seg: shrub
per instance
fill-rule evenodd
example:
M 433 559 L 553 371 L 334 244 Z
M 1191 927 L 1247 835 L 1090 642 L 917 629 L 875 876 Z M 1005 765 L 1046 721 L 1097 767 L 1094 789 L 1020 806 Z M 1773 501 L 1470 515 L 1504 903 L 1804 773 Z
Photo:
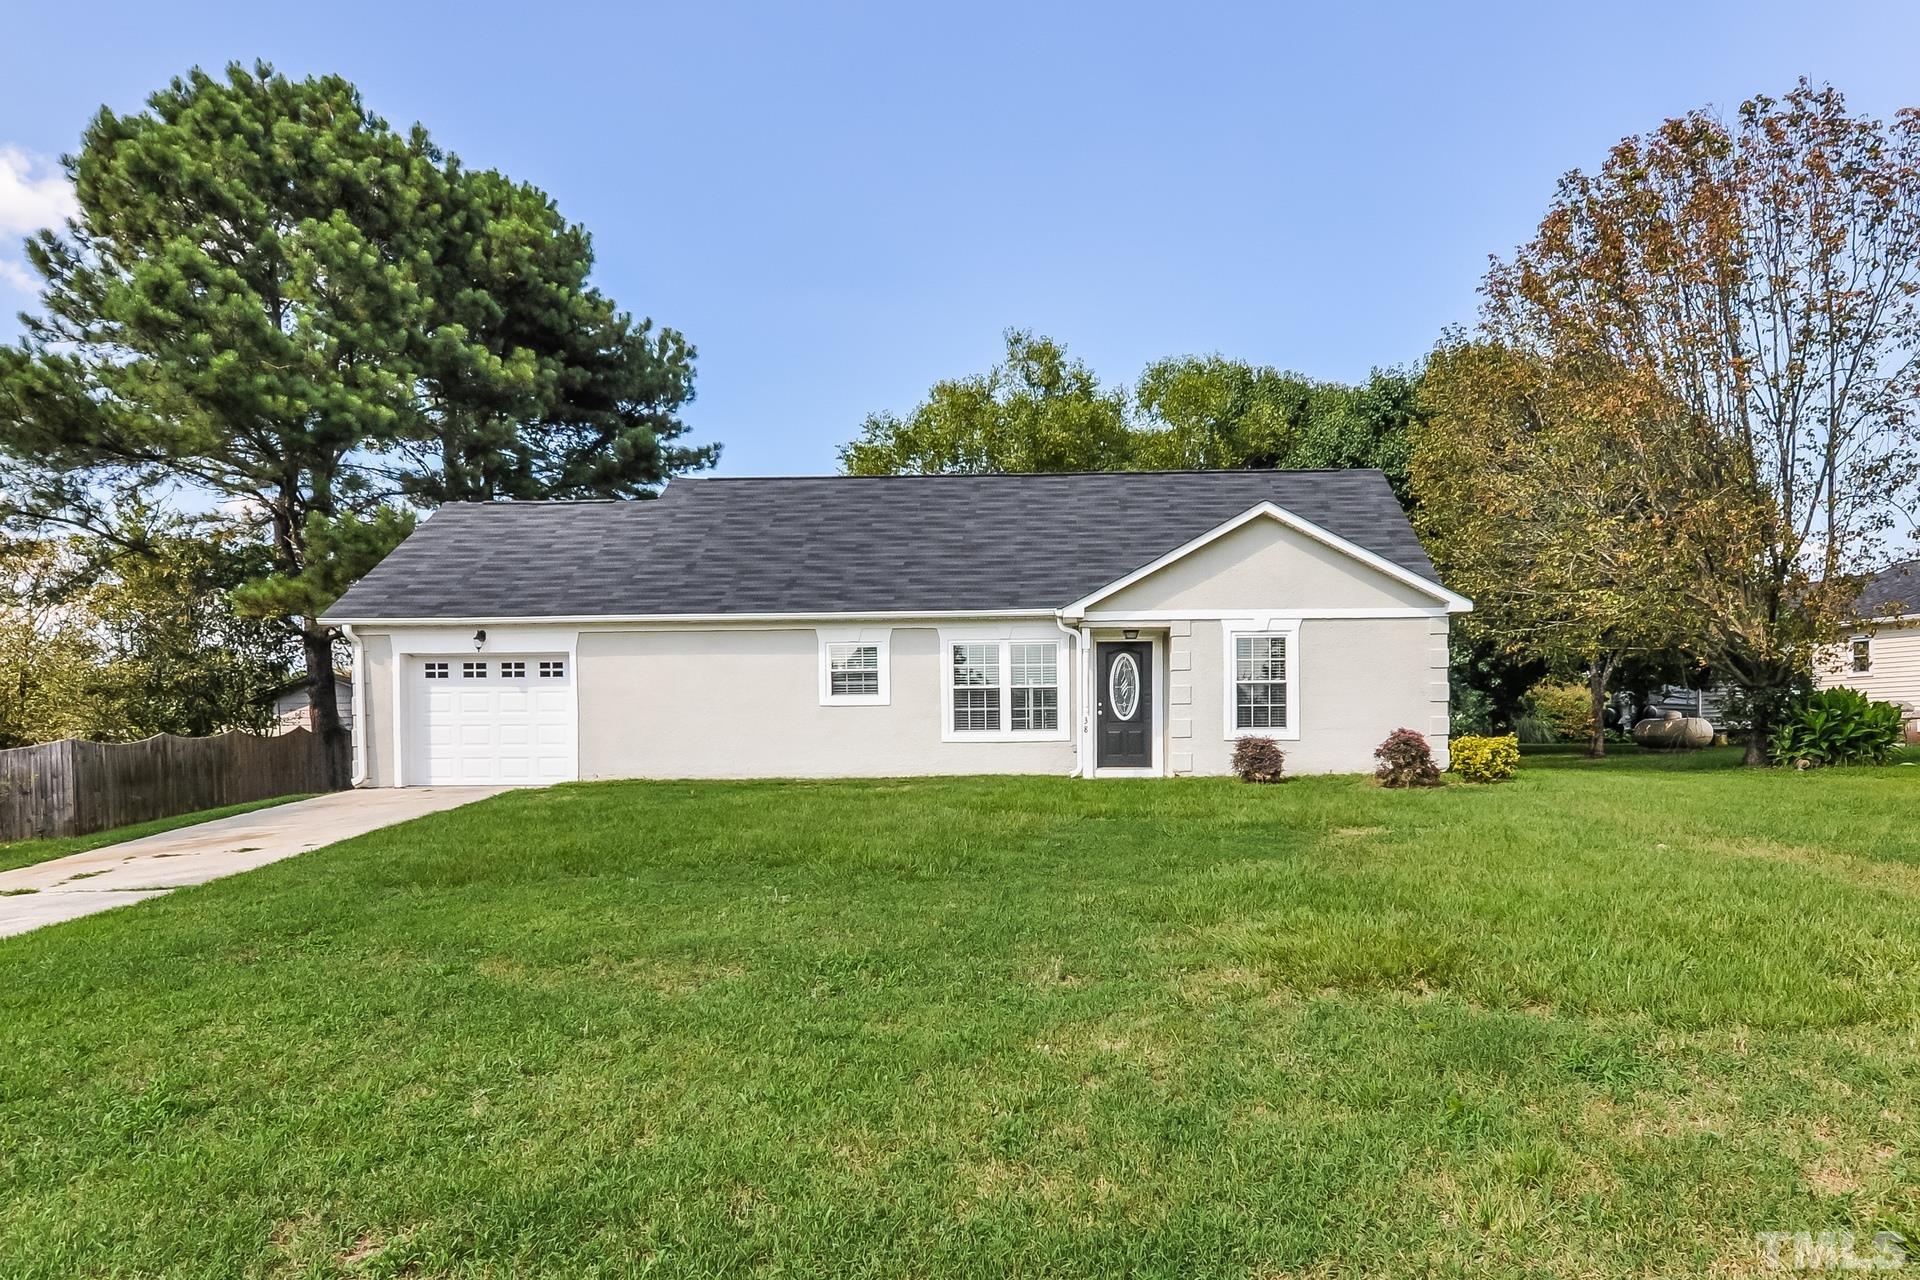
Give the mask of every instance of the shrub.
M 1541 682 L 1529 692 L 1526 702 L 1530 718 L 1549 725 L 1556 741 L 1584 741 L 1591 736 L 1593 722 L 1591 696 L 1585 685 L 1576 683 Z
M 1814 692 L 1787 709 L 1769 744 L 1774 762 L 1804 768 L 1829 765 L 1886 763 L 1904 738 L 1903 714 L 1897 703 L 1873 701 L 1851 688 L 1839 687 Z
M 1457 773 L 1466 781 L 1487 783 L 1507 780 L 1513 777 L 1519 762 L 1518 741 L 1516 735 L 1488 736 L 1469 735 L 1453 738 L 1450 744 L 1450 771 Z
M 1244 783 L 1275 783 L 1282 780 L 1284 753 L 1273 738 L 1254 736 L 1237 739 L 1232 758 L 1232 770 Z
M 1440 773 L 1432 757 L 1430 746 L 1422 735 L 1408 728 L 1401 728 L 1394 731 L 1373 753 L 1381 762 L 1374 776 L 1384 786 L 1396 788 L 1434 786 L 1440 782 Z
M 1451 691 L 1450 733 L 1455 736 L 1474 734 L 1484 734 L 1492 732 L 1496 709 L 1492 696 L 1486 692 L 1466 685 L 1456 673 Z
M 1560 741 L 1558 734 L 1551 722 L 1534 715 L 1520 715 L 1513 720 L 1513 731 L 1519 742 L 1534 745 L 1554 744 Z

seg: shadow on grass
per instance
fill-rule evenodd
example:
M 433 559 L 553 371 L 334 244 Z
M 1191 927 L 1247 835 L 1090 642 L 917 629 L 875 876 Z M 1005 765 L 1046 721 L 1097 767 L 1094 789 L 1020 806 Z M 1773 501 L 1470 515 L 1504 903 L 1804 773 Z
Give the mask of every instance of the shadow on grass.
M 1596 760 L 1588 756 L 1585 744 L 1579 743 L 1521 745 L 1524 768 L 1602 769 L 1625 772 L 1741 770 L 1742 749 L 1738 747 L 1712 747 L 1689 751 L 1650 751 L 1630 743 L 1608 743 L 1605 758 Z
M 1596 760 L 1588 756 L 1583 743 L 1523 744 L 1520 748 L 1524 768 L 1603 770 L 1615 772 L 1681 772 L 1742 771 L 1748 769 L 1742 762 L 1743 748 L 1739 746 L 1711 747 L 1697 750 L 1665 751 L 1646 750 L 1636 744 L 1609 742 L 1604 758 Z M 1920 747 L 1908 746 L 1897 751 L 1892 762 L 1895 766 L 1920 764 Z M 1754 773 L 1763 775 L 1771 770 L 1755 768 Z M 1870 769 L 1878 766 L 1861 766 Z

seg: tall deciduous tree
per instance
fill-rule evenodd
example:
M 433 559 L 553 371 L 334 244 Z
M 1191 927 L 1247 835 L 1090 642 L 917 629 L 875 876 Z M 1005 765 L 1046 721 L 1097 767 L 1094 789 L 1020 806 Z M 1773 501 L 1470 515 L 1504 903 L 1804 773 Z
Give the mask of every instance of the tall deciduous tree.
M 1753 713 L 1747 760 L 1762 762 L 1776 704 L 1842 619 L 1859 573 L 1883 554 L 1884 539 L 1914 498 L 1920 315 L 1920 114 L 1908 109 L 1887 123 L 1850 113 L 1837 90 L 1803 81 L 1783 98 L 1755 97 L 1730 122 L 1696 111 L 1617 145 L 1597 173 L 1565 177 L 1535 237 L 1487 277 L 1486 329 L 1492 338 L 1606 376 L 1650 379 L 1684 411 L 1687 429 L 1680 447 L 1665 423 L 1622 421 L 1609 456 L 1641 468 L 1650 504 L 1670 523 L 1672 555 L 1694 606 L 1708 624 L 1706 656 L 1748 694 Z
M 1163 359 L 1148 366 L 1138 380 L 1131 405 L 1125 391 L 1103 388 L 1093 373 L 1052 339 L 1009 329 L 1006 359 L 984 375 L 941 381 L 906 418 L 883 412 L 868 416 L 859 438 L 839 450 L 843 469 L 852 474 L 1026 471 L 1381 467 L 1405 497 L 1407 427 L 1418 417 L 1417 376 L 1394 370 L 1377 372 L 1361 388 L 1313 380 L 1217 355 Z
M 1676 408 L 1659 389 L 1617 374 L 1574 370 L 1514 350 L 1453 336 L 1429 360 L 1423 391 L 1431 417 L 1413 433 L 1411 464 L 1418 524 L 1450 584 L 1477 601 L 1469 625 L 1514 657 L 1533 657 L 1584 676 L 1593 708 L 1589 754 L 1604 756 L 1604 710 L 1610 677 L 1620 660 L 1667 647 L 1687 637 L 1690 619 L 1679 565 L 1672 559 L 1667 526 L 1648 502 L 1648 483 L 1635 459 L 1614 452 L 1624 424 L 1644 441 L 1684 428 Z
M 236 531 L 200 528 L 135 507 L 108 538 L 76 535 L 0 541 L 0 573 L 6 587 L 0 609 L 0 746 L 71 736 L 125 741 L 163 733 L 198 736 L 233 728 L 264 728 L 272 720 L 271 696 L 286 684 L 296 659 L 295 638 L 282 622 L 242 617 L 230 603 L 232 587 L 261 572 L 267 548 Z
M 986 374 L 934 383 L 926 400 L 903 418 L 888 412 L 874 413 L 863 422 L 859 438 L 838 450 L 844 472 L 855 475 L 1124 470 L 1130 447 L 1125 393 L 1104 389 L 1085 364 L 1069 358 L 1060 343 L 1012 328 L 1005 333 L 1006 358 Z
M 316 724 L 344 781 L 347 743 L 336 711 L 331 634 L 316 618 L 357 563 L 328 561 L 336 550 L 366 559 L 370 540 L 400 529 L 383 511 L 396 500 L 646 493 L 674 470 L 708 464 L 714 451 L 679 447 L 678 407 L 691 395 L 691 350 L 677 334 L 632 321 L 586 283 L 592 257 L 586 232 L 563 221 L 543 194 L 443 156 L 419 127 L 402 134 L 368 111 L 350 83 L 332 76 L 294 82 L 266 67 L 233 67 L 221 79 L 196 71 L 153 96 L 143 112 L 98 114 L 68 164 L 80 211 L 63 235 L 47 232 L 27 246 L 45 285 L 22 346 L 0 352 L 0 486 L 11 521 L 106 530 L 129 495 L 197 491 L 261 527 L 271 549 L 270 580 L 248 598 L 257 605 L 295 609 Z
M 1130 465 L 1139 469 L 1380 468 L 1403 500 L 1407 495 L 1407 432 L 1419 418 L 1418 376 L 1399 370 L 1377 370 L 1359 387 L 1315 380 L 1217 355 L 1165 358 L 1149 365 L 1138 380 L 1135 395 L 1140 414 Z

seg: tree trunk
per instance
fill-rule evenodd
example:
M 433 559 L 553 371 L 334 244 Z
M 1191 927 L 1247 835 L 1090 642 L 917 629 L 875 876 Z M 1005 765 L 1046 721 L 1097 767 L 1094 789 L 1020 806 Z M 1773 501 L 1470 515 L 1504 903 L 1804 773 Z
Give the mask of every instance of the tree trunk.
M 309 687 L 310 720 L 326 763 L 326 772 L 331 788 L 344 790 L 352 785 L 351 736 L 338 714 L 337 685 L 332 658 L 332 632 L 309 619 L 303 620 L 302 646 Z
M 1608 685 L 1615 660 L 1612 654 L 1594 658 L 1589 667 L 1588 682 L 1592 720 L 1587 754 L 1590 758 L 1601 759 L 1605 757 L 1605 727 L 1604 716 Z
M 1771 763 L 1769 750 L 1772 725 L 1772 715 L 1769 699 L 1755 696 L 1751 701 L 1750 727 L 1743 756 L 1743 765 L 1751 767 L 1765 767 Z
M 1744 662 L 1730 661 L 1728 666 L 1747 703 L 1749 722 L 1742 762 L 1747 767 L 1765 767 L 1771 764 L 1770 744 L 1773 729 L 1793 680 L 1791 669 L 1765 660 Z

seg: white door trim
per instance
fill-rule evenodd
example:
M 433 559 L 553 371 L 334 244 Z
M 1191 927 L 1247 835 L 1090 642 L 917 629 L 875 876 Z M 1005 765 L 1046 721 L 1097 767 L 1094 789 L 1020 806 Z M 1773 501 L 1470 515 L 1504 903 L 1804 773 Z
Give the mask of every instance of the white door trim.
M 1087 670 L 1089 734 L 1088 776 L 1095 778 L 1166 777 L 1166 738 L 1170 727 L 1166 632 L 1139 627 L 1133 642 L 1144 641 L 1150 643 L 1149 663 L 1153 688 L 1148 710 L 1153 719 L 1149 735 L 1153 762 L 1148 766 L 1101 766 L 1098 762 L 1099 733 L 1097 708 L 1102 704 L 1099 686 L 1099 646 L 1104 643 L 1129 643 L 1120 629 L 1099 629 L 1091 633 L 1088 660 L 1083 664 Z

